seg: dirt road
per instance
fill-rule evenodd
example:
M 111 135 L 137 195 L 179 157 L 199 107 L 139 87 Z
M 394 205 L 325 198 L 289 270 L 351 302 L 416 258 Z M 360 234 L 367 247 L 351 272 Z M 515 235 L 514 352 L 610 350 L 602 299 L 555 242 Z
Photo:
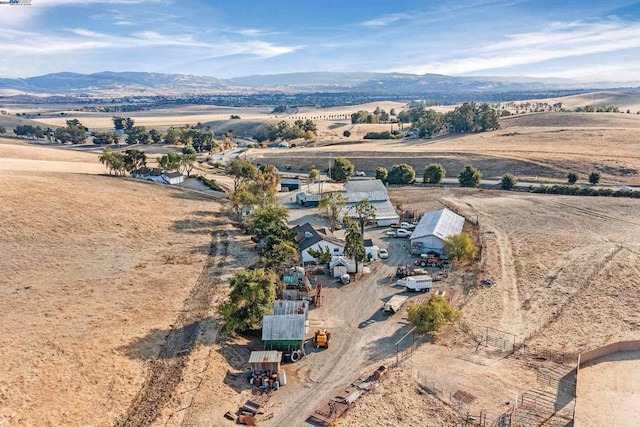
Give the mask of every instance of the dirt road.
M 228 231 L 213 233 L 208 260 L 184 304 L 183 308 L 171 331 L 167 335 L 157 360 L 149 361 L 148 376 L 142 388 L 125 414 L 116 423 L 117 427 L 151 425 L 159 416 L 164 406 L 172 397 L 174 391 L 182 379 L 182 375 L 201 328 L 201 322 L 206 320 L 212 297 L 216 287 L 215 283 L 210 277 L 220 276 L 228 255 L 229 237 Z
M 333 333 L 330 349 L 317 351 L 309 345 L 307 349 L 308 353 L 300 364 L 305 364 L 303 377 L 296 383 L 288 383 L 286 400 L 279 394 L 274 402 L 275 416 L 264 424 L 267 426 L 302 425 L 307 417 L 317 408 L 364 372 L 395 355 L 395 343 L 405 332 L 408 327 L 402 313 L 387 318 L 379 311 L 382 305 L 391 295 L 401 292 L 395 285 L 395 277 L 390 285 L 389 277 L 395 274 L 395 266 L 402 253 L 399 249 L 405 239 L 391 239 L 390 259 L 373 263 L 371 273 L 347 285 L 327 289 L 323 305 L 310 315 L 310 331 L 323 324 Z

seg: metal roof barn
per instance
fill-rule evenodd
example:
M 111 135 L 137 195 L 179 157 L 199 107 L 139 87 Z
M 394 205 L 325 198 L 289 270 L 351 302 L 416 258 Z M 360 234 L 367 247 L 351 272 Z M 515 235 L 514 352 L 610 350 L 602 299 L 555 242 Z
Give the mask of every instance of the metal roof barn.
M 285 350 L 297 349 L 302 348 L 304 342 L 306 331 L 305 321 L 306 321 L 304 313 L 297 315 L 267 315 L 263 317 L 262 339 L 266 350 L 280 349 Z
M 463 229 L 465 221 L 464 217 L 457 214 L 446 208 L 429 212 L 423 215 L 423 216 L 410 237 L 412 254 L 419 254 L 434 251 L 439 253 L 443 253 L 443 242 L 447 237 L 461 233 Z

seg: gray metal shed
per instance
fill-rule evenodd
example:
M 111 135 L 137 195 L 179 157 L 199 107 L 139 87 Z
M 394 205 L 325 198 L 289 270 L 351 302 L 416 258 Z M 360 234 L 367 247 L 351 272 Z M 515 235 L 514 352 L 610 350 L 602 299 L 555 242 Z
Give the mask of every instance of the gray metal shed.
M 446 208 L 442 209 L 433 211 L 424 214 L 410 237 L 412 254 L 419 254 L 431 252 L 443 253 L 443 242 L 447 237 L 461 233 L 466 219 Z

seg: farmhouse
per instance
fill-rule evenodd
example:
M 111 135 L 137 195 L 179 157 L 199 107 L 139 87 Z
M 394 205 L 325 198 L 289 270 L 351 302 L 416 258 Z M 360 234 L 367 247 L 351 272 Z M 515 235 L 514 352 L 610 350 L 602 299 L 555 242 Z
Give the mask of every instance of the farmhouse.
M 306 331 L 305 323 L 306 319 L 304 314 L 297 314 L 293 315 L 267 315 L 263 317 L 262 339 L 264 343 L 265 350 L 280 350 L 288 352 L 294 351 L 303 348 Z
M 293 227 L 292 230 L 295 234 L 295 241 L 299 248 L 302 260 L 305 264 L 310 263 L 317 263 L 317 259 L 310 254 L 308 250 L 321 251 L 326 251 L 328 247 L 329 253 L 333 256 L 342 256 L 344 249 L 344 242 L 336 238 L 327 229 L 315 229 L 309 222 Z
M 133 172 L 131 175 L 134 178 L 148 180 L 159 183 L 175 185 L 184 182 L 184 176 L 178 172 L 167 172 L 159 168 L 147 168 L 145 167 Z
M 339 216 L 341 218 L 345 215 L 355 218 L 355 207 L 357 203 L 366 198 L 372 206 L 376 208 L 375 221 L 378 226 L 387 226 L 399 224 L 400 219 L 389 199 L 387 190 L 381 180 L 354 180 L 346 183 L 344 187 L 345 192 L 344 195 L 348 200 L 343 210 Z
M 462 232 L 465 221 L 464 217 L 457 214 L 446 208 L 433 211 L 424 214 L 410 237 L 411 245 L 411 253 L 415 255 L 431 252 L 443 253 L 443 242 L 447 237 L 458 234 Z

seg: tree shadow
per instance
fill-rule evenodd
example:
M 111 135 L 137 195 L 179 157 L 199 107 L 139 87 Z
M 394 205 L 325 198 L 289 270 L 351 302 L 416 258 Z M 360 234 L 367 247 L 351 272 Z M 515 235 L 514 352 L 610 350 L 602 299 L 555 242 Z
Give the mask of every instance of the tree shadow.
M 216 229 L 227 225 L 230 223 L 228 215 L 225 213 L 210 211 L 195 211 L 191 213 L 194 217 L 176 220 L 175 220 L 171 226 L 171 230 L 177 232 L 191 234 L 209 234 Z
M 165 330 L 154 329 L 142 337 L 137 338 L 130 343 L 119 348 L 131 359 L 153 360 L 170 359 L 184 356 L 190 354 L 196 344 L 201 344 L 207 346 L 214 345 L 217 339 L 219 328 L 216 320 L 210 316 L 199 321 L 193 322 L 186 325 Z

